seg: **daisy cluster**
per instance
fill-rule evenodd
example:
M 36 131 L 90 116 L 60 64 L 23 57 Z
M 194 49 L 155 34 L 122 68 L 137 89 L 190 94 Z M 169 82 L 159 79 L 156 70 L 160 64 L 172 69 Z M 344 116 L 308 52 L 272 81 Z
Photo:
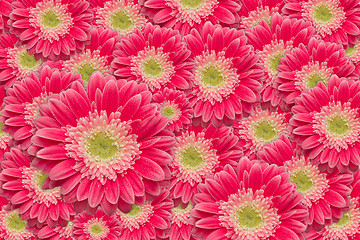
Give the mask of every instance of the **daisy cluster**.
M 360 0 L 0 0 L 0 239 L 9 240 L 227 240 L 360 240 Z

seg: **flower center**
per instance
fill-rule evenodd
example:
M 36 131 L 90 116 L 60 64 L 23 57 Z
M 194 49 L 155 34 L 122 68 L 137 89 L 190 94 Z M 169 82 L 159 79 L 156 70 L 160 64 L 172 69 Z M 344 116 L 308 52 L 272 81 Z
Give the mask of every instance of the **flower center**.
M 159 76 L 160 75 L 162 71 L 162 67 L 161 66 L 155 59 L 149 59 L 146 63 L 145 61 L 143 68 L 145 73 L 150 76 L 155 77 Z
M 213 66 L 208 66 L 202 73 L 202 81 L 207 85 L 210 87 L 218 87 L 224 82 L 224 78 L 222 72 L 217 68 Z
M 93 72 L 97 71 L 98 70 L 91 65 L 92 64 L 86 63 L 82 65 L 77 69 L 77 71 L 81 76 L 84 81 L 87 82 L 89 81 L 90 77 L 91 76 Z
M 308 87 L 311 88 L 315 87 L 317 84 L 317 83 L 321 81 L 322 82 L 326 83 L 325 79 L 319 74 L 317 73 L 310 75 L 308 79 Z
M 182 162 L 183 164 L 192 168 L 195 168 L 201 165 L 203 161 L 203 157 L 199 151 L 194 147 L 190 147 L 186 149 L 185 149 L 182 154 Z
M 198 8 L 203 2 L 203 0 L 180 0 L 183 6 L 184 5 L 186 7 L 194 9 L 194 8 Z
M 139 215 L 142 209 L 140 208 L 142 207 L 135 204 L 133 204 L 132 207 L 131 211 L 128 213 L 124 213 L 128 216 L 135 217 L 135 216 Z
M 309 191 L 313 186 L 313 181 L 311 177 L 309 177 L 307 173 L 303 171 L 299 171 L 291 176 L 290 181 L 295 183 L 297 186 L 297 190 L 302 193 L 305 193 Z
M 110 230 L 106 221 L 105 221 L 101 218 L 92 218 L 89 220 L 84 225 L 85 229 L 84 230 L 90 235 L 90 239 L 102 240 L 107 239 L 108 236 L 110 232 Z
M 325 5 L 318 5 L 314 12 L 314 15 L 316 19 L 323 22 L 327 22 L 331 20 L 333 18 L 333 14 L 331 10 Z
M 189 225 L 189 219 L 191 215 L 192 214 L 190 214 L 193 207 L 190 201 L 189 200 L 188 206 L 187 204 L 186 208 L 182 208 L 180 204 L 176 207 L 172 209 L 172 211 L 173 215 L 171 220 L 172 224 L 176 223 L 179 227 L 183 224 Z
M 349 224 L 350 218 L 350 217 L 348 212 L 343 212 L 343 214 L 342 218 L 340 218 L 338 222 L 334 223 L 336 225 L 340 227 L 341 227 L 347 224 L 348 222 Z
M 146 203 L 142 206 L 141 206 L 134 204 L 133 203 L 131 211 L 128 213 L 124 213 L 120 211 L 115 212 L 115 214 L 117 218 L 120 222 L 122 228 L 127 228 L 131 231 L 135 230 L 133 229 L 138 229 L 142 226 L 149 221 L 154 212 L 153 206 L 150 205 L 152 204 Z
M 41 190 L 43 184 L 48 177 L 50 175 L 47 175 L 39 171 L 38 175 L 37 176 L 37 180 L 38 186 Z
M 283 55 L 285 54 L 280 53 L 279 54 L 275 54 L 270 58 L 269 63 L 270 68 L 273 72 L 277 74 L 278 72 L 277 68 L 280 64 L 280 58 L 285 56 Z
M 88 138 L 87 143 L 87 150 L 94 158 L 95 159 L 99 161 L 104 160 L 106 160 L 115 156 L 119 151 L 120 150 L 116 141 L 109 133 L 105 132 L 99 132 Z
M 169 106 L 167 107 L 162 108 L 161 112 L 163 116 L 165 116 L 169 118 L 171 118 L 174 114 L 174 113 L 173 109 Z
M 24 230 L 25 230 L 26 222 L 21 219 L 17 211 L 15 211 L 8 215 L 8 216 L 6 221 L 9 228 L 14 231 L 16 232 L 20 232 Z
M 274 126 L 269 123 L 268 121 L 264 120 L 263 120 L 254 126 L 254 135 L 259 139 L 266 142 L 270 142 L 277 137 L 277 132 Z
M 93 224 L 90 228 L 90 232 L 95 235 L 99 235 L 103 233 L 103 231 L 102 227 L 98 224 Z
M 57 14 L 53 11 L 49 10 L 49 11 L 44 12 L 42 17 L 42 21 L 45 26 L 51 28 L 55 28 L 60 24 L 60 20 Z
M 253 229 L 256 228 L 261 225 L 262 221 L 262 218 L 260 214 L 251 206 L 246 206 L 237 211 L 236 219 L 237 223 L 244 227 L 245 228 Z
M 131 17 L 126 14 L 126 13 L 122 11 L 117 11 L 111 18 L 111 22 L 112 26 L 116 29 L 125 30 L 129 29 L 133 24 L 133 21 Z
M 38 61 L 35 60 L 34 55 L 29 55 L 27 51 L 24 51 L 22 55 L 20 57 L 20 64 L 24 67 L 28 69 L 32 69 L 38 66 Z
M 333 117 L 328 120 L 328 130 L 332 133 L 339 136 L 344 135 L 347 133 L 348 133 L 349 129 L 350 129 L 349 124 L 342 116 L 338 115 Z

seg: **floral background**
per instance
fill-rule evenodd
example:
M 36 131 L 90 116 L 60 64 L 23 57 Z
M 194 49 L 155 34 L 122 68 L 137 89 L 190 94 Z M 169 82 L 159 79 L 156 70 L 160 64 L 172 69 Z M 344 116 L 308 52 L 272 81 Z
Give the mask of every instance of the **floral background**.
M 157 239 L 180 240 L 263 240 L 267 239 L 286 240 L 360 240 L 360 27 L 360 0 L 65 0 L 0 0 L 0 239 L 11 240 L 43 239 L 48 240 L 144 240 Z

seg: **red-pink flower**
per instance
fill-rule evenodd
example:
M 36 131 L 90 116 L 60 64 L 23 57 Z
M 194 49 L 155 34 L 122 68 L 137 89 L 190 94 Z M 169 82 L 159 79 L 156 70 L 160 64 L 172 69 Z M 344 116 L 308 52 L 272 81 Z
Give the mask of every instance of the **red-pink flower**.
M 0 84 L 7 88 L 11 86 L 16 80 L 20 80 L 28 76 L 32 72 L 34 72 L 38 70 L 42 63 L 42 60 L 35 60 L 34 56 L 29 54 L 26 48 L 26 45 L 20 45 L 19 38 L 12 34 L 8 33 L 0 37 Z
M 278 91 L 278 96 L 289 106 L 293 106 L 295 102 L 294 99 L 306 90 L 315 87 L 319 81 L 323 81 L 326 86 L 330 78 L 334 73 L 339 77 L 345 77 L 356 80 L 359 77 L 354 73 L 355 68 L 348 57 L 345 56 L 345 52 L 342 46 L 334 43 L 325 42 L 322 40 L 317 40 L 316 38 L 312 38 L 307 45 L 301 44 L 291 52 L 286 53 L 284 58 L 282 58 L 278 67 L 278 74 L 276 80 L 275 78 L 274 86 Z
M 75 203 L 75 210 L 80 211 L 85 209 L 90 213 L 94 212 L 99 205 L 106 214 L 112 214 L 117 206 L 121 209 L 144 199 L 146 195 L 159 195 L 162 181 L 170 178 L 170 172 L 168 166 L 172 159 L 169 152 L 174 143 L 174 138 L 172 132 L 163 129 L 167 126 L 167 118 L 162 116 L 155 104 L 150 103 L 152 96 L 145 84 L 122 80 L 117 81 L 111 76 L 103 77 L 99 72 L 95 72 L 90 78 L 87 93 L 80 83 L 75 84 L 69 89 L 56 96 L 50 98 L 41 115 L 34 121 L 39 129 L 31 140 L 38 149 L 34 163 L 48 175 L 50 179 L 61 186 L 61 193 L 65 201 Z
M 99 28 L 92 28 L 90 32 L 91 39 L 89 45 L 86 45 L 84 51 L 80 53 L 73 55 L 69 60 L 62 62 L 61 68 L 65 70 L 80 74 L 85 83 L 87 83 L 92 73 L 96 71 L 100 72 L 105 76 L 110 74 L 110 65 L 113 60 L 113 53 L 115 50 L 115 44 L 121 39 L 117 31 L 113 31 L 109 29 Z
M 35 239 L 35 235 L 31 232 L 25 228 L 26 224 L 26 221 L 24 221 L 20 218 L 18 209 L 12 210 L 7 210 L 4 208 L 0 209 L 0 239 L 5 240 L 33 240 Z
M 73 222 L 71 221 L 70 220 L 66 226 L 62 226 L 58 225 L 56 227 L 52 228 L 51 228 L 47 225 L 46 225 L 41 228 L 33 227 L 28 229 L 34 233 L 39 240 L 51 240 L 55 239 L 60 240 L 73 240 L 75 239 L 73 233 Z
M 9 133 L 14 140 L 16 145 L 20 145 L 23 150 L 27 149 L 31 144 L 30 139 L 37 129 L 35 125 L 34 121 L 41 113 L 40 105 L 47 102 L 49 97 L 53 94 L 58 93 L 67 88 L 74 82 L 83 82 L 80 75 L 76 75 L 55 69 L 52 69 L 47 66 L 40 70 L 40 73 L 32 73 L 27 77 L 15 83 L 12 87 L 7 89 L 7 96 L 4 100 L 4 107 L 1 113 L 1 121 L 4 122 L 3 131 Z
M 267 108 L 269 104 L 272 106 L 277 106 L 281 103 L 281 99 L 275 94 L 275 90 L 273 87 L 274 80 L 278 73 L 278 67 L 280 63 L 280 59 L 285 56 L 285 53 L 296 47 L 301 43 L 307 44 L 314 33 L 314 29 L 311 24 L 303 20 L 291 19 L 288 17 L 282 16 L 276 12 L 272 17 L 270 22 L 261 21 L 258 26 L 246 30 L 246 35 L 249 39 L 249 43 L 254 46 L 255 50 L 259 57 L 259 64 L 263 67 L 265 74 L 264 86 L 261 93 L 262 97 L 262 102 Z
M 191 120 L 193 116 L 193 110 L 190 106 L 189 100 L 186 97 L 185 93 L 181 91 L 165 88 L 158 92 L 153 96 L 152 102 L 158 103 L 160 107 L 160 111 L 162 115 L 168 118 L 168 124 L 166 128 L 173 132 L 177 133 L 181 131 L 186 129 L 192 122 Z
M 195 121 L 204 125 L 210 123 L 217 127 L 224 123 L 231 126 L 234 120 L 240 120 L 243 115 L 248 116 L 252 110 L 253 106 L 259 99 L 259 92 L 263 75 L 261 69 L 257 64 L 258 58 L 252 50 L 251 46 L 247 44 L 247 39 L 242 31 L 234 29 L 224 28 L 218 25 L 207 22 L 200 31 L 192 30 L 190 34 L 184 37 L 195 61 L 193 87 L 192 92 L 188 95 L 191 104 L 194 109 L 194 113 Z
M 170 187 L 171 195 L 175 200 L 181 198 L 182 203 L 186 204 L 191 200 L 197 191 L 199 183 L 204 182 L 204 178 L 208 175 L 222 170 L 225 165 L 228 164 L 235 166 L 238 160 L 243 154 L 241 149 L 237 145 L 238 139 L 234 134 L 231 128 L 224 126 L 217 128 L 211 125 L 204 129 L 200 126 L 195 127 L 191 127 L 186 131 L 181 132 L 176 138 L 176 143 L 173 149 L 173 162 L 171 163 L 172 177 Z
M 297 191 L 303 195 L 302 204 L 308 208 L 309 216 L 306 223 L 318 230 L 325 226 L 338 221 L 342 216 L 343 212 L 348 210 L 350 203 L 351 184 L 353 177 L 350 172 L 340 173 L 336 170 L 330 173 L 320 171 L 317 165 L 312 164 L 307 157 L 299 154 L 299 149 L 296 143 L 290 142 L 287 136 L 282 136 L 279 140 L 264 147 L 264 150 L 259 152 L 258 156 L 260 160 L 264 160 L 270 164 L 275 164 L 279 166 L 285 166 L 286 170 L 290 175 L 290 181 L 297 185 Z
M 250 28 L 255 26 L 259 24 L 261 20 L 265 20 L 265 21 L 270 24 L 272 16 L 276 13 L 281 12 L 281 10 L 284 5 L 284 0 L 264 0 L 260 1 L 248 0 L 240 0 L 242 6 L 239 12 L 240 18 L 240 27 L 244 29 Z
M 86 43 L 89 39 L 89 33 L 91 26 L 93 15 L 89 8 L 90 4 L 84 0 L 32 0 L 28 1 L 24 0 L 17 0 L 11 3 L 13 9 L 10 15 L 9 25 L 11 26 L 10 32 L 16 34 L 27 47 L 29 54 L 35 54 L 36 59 L 40 58 L 45 59 L 50 59 L 55 61 L 59 59 L 66 59 L 71 55 L 84 49 Z
M 5 156 L 4 160 L 1 164 L 3 169 L 0 175 L 1 185 L 1 192 L 10 202 L 13 210 L 19 208 L 19 213 L 22 219 L 27 220 L 30 227 L 36 225 L 40 228 L 45 223 L 52 227 L 59 225 L 66 225 L 72 215 L 76 215 L 72 205 L 64 203 L 60 194 L 60 187 L 50 189 L 48 186 L 49 182 L 48 176 L 38 169 L 32 166 L 30 157 L 23 154 L 19 148 L 12 148 Z
M 114 60 L 112 64 L 112 73 L 119 78 L 124 78 L 128 80 L 135 80 L 139 82 L 145 82 L 148 86 L 151 92 L 155 92 L 161 88 L 168 87 L 183 90 L 187 90 L 191 87 L 190 82 L 192 75 L 193 62 L 190 58 L 190 51 L 186 48 L 185 43 L 181 40 L 181 36 L 178 31 L 157 26 L 148 23 L 143 31 L 137 30 L 133 33 L 127 36 L 123 37 L 121 42 L 116 45 L 117 50 L 114 53 Z
M 348 56 L 353 64 L 354 64 L 355 68 L 355 73 L 359 75 L 360 75 L 360 41 L 358 40 L 355 45 L 351 46 L 348 46 L 347 50 L 346 48 L 346 56 Z
M 353 171 L 357 170 L 360 163 L 360 97 L 359 93 L 360 85 L 359 81 L 348 80 L 345 78 L 338 78 L 335 74 L 328 80 L 327 88 L 323 82 L 318 82 L 317 86 L 301 94 L 301 96 L 295 100 L 295 105 L 292 109 L 293 115 L 290 121 L 292 128 L 292 137 L 309 156 L 313 164 L 321 164 L 321 169 L 325 168 L 329 170 L 335 168 L 339 169 L 341 172 L 345 172 L 349 169 Z
M 121 229 L 120 223 L 119 222 L 114 215 L 109 216 L 104 213 L 100 208 L 93 216 L 89 215 L 85 212 L 75 216 L 73 223 L 72 229 L 73 235 L 75 239 L 84 240 L 118 240 Z
M 134 32 L 136 29 L 143 30 L 148 20 L 141 12 L 141 7 L 138 3 L 138 0 L 108 0 L 104 1 L 100 0 L 89 0 L 94 12 L 94 25 L 102 27 L 109 29 L 118 31 L 119 35 L 122 36 L 128 35 Z
M 148 240 L 157 239 L 162 239 L 168 237 L 168 231 L 170 226 L 171 210 L 173 207 L 173 201 L 167 197 L 170 195 L 168 190 L 163 189 L 159 195 L 155 199 L 151 201 L 145 201 L 144 203 L 139 205 L 135 204 L 126 212 L 116 211 L 115 214 L 116 219 L 119 221 L 121 227 L 121 231 L 119 235 L 118 234 L 119 239 Z
M 289 135 L 288 124 L 289 126 L 289 120 L 291 116 L 291 112 L 283 112 L 279 107 L 272 111 L 268 109 L 264 110 L 259 107 L 256 107 L 250 116 L 234 123 L 234 129 L 235 135 L 239 136 L 239 146 L 244 150 L 244 154 L 251 159 L 256 158 L 256 153 L 263 148 L 263 146 L 269 143 L 276 141 L 284 134 Z
M 351 44 L 355 44 L 360 35 L 360 6 L 357 0 L 285 0 L 285 5 L 282 12 L 293 18 L 303 19 L 311 23 L 316 30 L 317 34 L 326 41 L 333 42 L 345 45 Z
M 11 13 L 12 9 L 11 5 L 12 1 L 13 0 L 4 0 L 1 2 L 0 15 L 0 36 L 8 32 L 9 32 L 9 25 L 7 22 L 9 18 L 9 14 Z
M 218 23 L 227 26 L 237 26 L 239 22 L 239 17 L 238 12 L 241 7 L 239 0 L 142 0 L 144 4 L 143 12 L 156 24 L 175 29 L 178 29 L 182 35 L 188 34 L 193 28 L 200 30 L 206 21 L 209 21 L 214 24 Z
M 190 202 L 182 208 L 181 204 L 180 204 L 172 209 L 171 226 L 169 236 L 169 240 L 194 240 L 194 237 L 193 237 L 191 232 L 194 226 L 190 223 L 191 211 L 193 207 L 193 206 Z
M 195 227 L 192 235 L 197 239 L 266 239 L 270 240 L 281 239 L 303 239 L 302 233 L 306 228 L 305 221 L 308 215 L 306 207 L 301 204 L 302 199 L 302 195 L 296 191 L 294 183 L 289 182 L 289 176 L 284 167 L 279 167 L 275 165 L 270 165 L 254 160 L 250 161 L 245 157 L 240 159 L 238 165 L 235 169 L 229 165 L 225 166 L 224 170 L 206 178 L 205 183 L 199 185 L 199 192 L 195 195 L 194 199 L 196 203 L 191 213 Z

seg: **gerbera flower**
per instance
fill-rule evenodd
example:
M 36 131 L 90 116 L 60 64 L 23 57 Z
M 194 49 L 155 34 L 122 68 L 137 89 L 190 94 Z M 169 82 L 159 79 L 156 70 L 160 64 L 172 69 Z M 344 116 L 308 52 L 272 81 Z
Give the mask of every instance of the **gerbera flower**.
M 140 11 L 142 7 L 138 4 L 138 0 L 109 0 L 105 1 L 97 0 L 88 0 L 93 8 L 95 20 L 94 21 L 97 26 L 103 27 L 108 29 L 115 30 L 122 36 L 128 35 L 134 32 L 136 29 L 143 30 L 147 22 L 146 17 Z
M 353 188 L 351 193 L 350 208 L 348 212 L 344 212 L 340 220 L 336 222 L 329 226 L 326 226 L 322 231 L 318 232 L 312 229 L 305 235 L 306 239 L 313 240 L 341 240 L 345 239 L 350 240 L 355 240 L 360 239 L 360 204 L 359 200 L 360 194 L 360 171 L 357 171 L 354 175 L 354 180 L 351 184 Z
M 13 209 L 19 208 L 19 212 L 22 219 L 27 220 L 30 227 L 36 225 L 40 228 L 45 223 L 54 228 L 57 224 L 65 225 L 75 213 L 72 205 L 64 203 L 60 195 L 60 187 L 48 189 L 48 176 L 39 170 L 31 166 L 31 160 L 29 156 L 25 156 L 18 148 L 12 148 L 9 153 L 6 153 L 2 165 L 3 170 L 0 175 L 2 193 L 10 202 Z
M 160 193 L 161 181 L 171 178 L 168 166 L 172 159 L 169 151 L 174 143 L 173 133 L 163 129 L 167 126 L 167 119 L 160 114 L 156 105 L 151 103 L 151 95 L 145 84 L 138 84 L 133 81 L 120 80 L 116 82 L 111 76 L 104 77 L 97 71 L 90 77 L 87 94 L 80 83 L 75 84 L 69 89 L 56 96 L 50 98 L 42 115 L 36 119 L 35 123 L 39 128 L 32 140 L 35 146 L 39 148 L 36 154 L 35 164 L 47 174 L 49 174 L 49 178 L 61 186 L 61 193 L 65 201 L 75 203 L 75 210 L 80 211 L 86 209 L 91 214 L 100 204 L 105 213 L 110 214 L 114 212 L 118 204 L 120 209 L 125 205 L 135 204 L 135 197 L 144 198 L 145 194 L 156 195 Z
M 213 176 L 208 176 L 205 183 L 199 185 L 199 192 L 194 196 L 195 205 L 191 213 L 195 225 L 193 234 L 196 239 L 267 239 L 271 240 L 280 239 L 303 239 L 302 233 L 306 228 L 304 222 L 307 217 L 307 208 L 301 204 L 302 195 L 296 191 L 295 184 L 289 182 L 289 176 L 286 172 L 284 167 L 280 167 L 259 162 L 255 160 L 250 161 L 246 157 L 242 157 L 236 169 L 228 165 L 221 171 Z
M 179 32 L 174 30 L 151 25 L 147 24 L 144 31 L 136 30 L 133 34 L 123 37 L 122 41 L 116 45 L 117 50 L 114 53 L 114 60 L 112 64 L 112 71 L 115 76 L 129 80 L 136 80 L 139 82 L 145 82 L 148 86 L 150 91 L 154 92 L 164 87 L 186 90 L 191 87 L 189 82 L 192 77 L 193 62 L 190 58 L 190 52 L 182 41 Z
M 1 113 L 1 121 L 4 122 L 3 131 L 9 133 L 14 140 L 16 145 L 20 145 L 23 150 L 27 149 L 31 144 L 30 139 L 36 130 L 34 121 L 41 113 L 40 105 L 47 102 L 50 96 L 55 93 L 59 93 L 70 86 L 75 81 L 83 82 L 80 75 L 76 75 L 55 69 L 52 69 L 47 66 L 41 69 L 40 73 L 32 73 L 24 79 L 15 83 L 11 88 L 7 89 L 8 96 L 3 100 L 5 105 Z
M 189 201 L 188 205 L 183 208 L 180 204 L 172 209 L 171 226 L 169 236 L 169 240 L 194 240 L 194 238 L 191 233 L 192 229 L 193 229 L 193 225 L 190 224 L 191 211 L 193 207 L 191 203 Z
M 309 217 L 306 222 L 317 230 L 321 229 L 324 225 L 329 225 L 333 222 L 337 222 L 342 216 L 343 212 L 348 210 L 351 190 L 350 185 L 353 179 L 351 172 L 342 173 L 340 174 L 336 169 L 332 173 L 324 172 L 320 172 L 318 166 L 310 163 L 308 157 L 297 154 L 298 148 L 295 143 L 290 142 L 286 136 L 282 136 L 279 140 L 264 147 L 264 150 L 258 153 L 259 159 L 267 162 L 271 164 L 276 164 L 279 166 L 285 166 L 286 170 L 290 175 L 290 181 L 295 183 L 297 186 L 297 191 L 304 196 L 302 203 L 304 205 L 309 209 Z
M 51 59 L 55 61 L 59 59 L 66 59 L 71 55 L 84 49 L 86 43 L 89 39 L 90 24 L 93 18 L 92 12 L 90 11 L 88 2 L 83 0 L 77 0 L 73 1 L 67 0 L 33 0 L 29 1 L 21 0 L 17 0 L 12 3 L 13 9 L 10 15 L 9 25 L 11 25 L 10 31 L 18 36 L 22 42 L 26 44 L 29 54 L 35 54 L 35 58 Z
M 189 202 L 197 191 L 198 184 L 204 181 L 205 176 L 220 171 L 227 164 L 235 166 L 238 160 L 242 155 L 242 151 L 238 145 L 237 147 L 238 139 L 234 134 L 231 128 L 223 126 L 219 128 L 210 125 L 205 129 L 200 126 L 196 127 L 191 127 L 186 131 L 180 133 L 176 138 L 176 143 L 173 149 L 173 162 L 171 163 L 172 173 L 172 177 L 170 187 L 171 195 L 175 200 L 181 198 L 181 201 L 185 204 Z
M 70 71 L 74 73 L 79 73 L 86 84 L 88 82 L 90 77 L 93 72 L 97 71 L 101 72 L 104 76 L 109 75 L 110 65 L 113 59 L 113 53 L 115 49 L 115 44 L 120 40 L 120 36 L 118 35 L 117 31 L 113 31 L 108 29 L 98 28 L 92 28 L 90 32 L 91 38 L 90 44 L 85 47 L 84 51 L 71 57 L 69 60 L 63 62 L 63 66 L 62 69 Z
M 255 26 L 259 24 L 261 20 L 265 20 L 269 24 L 273 15 L 281 10 L 284 5 L 284 0 L 264 0 L 260 1 L 246 0 L 240 0 L 242 6 L 239 12 L 240 18 L 240 28 L 247 29 Z
M 360 41 L 356 41 L 358 42 L 353 46 L 351 47 L 349 46 L 346 50 L 346 56 L 348 56 L 353 64 L 354 64 L 355 68 L 355 73 L 359 75 L 360 75 Z
M 231 25 L 233 26 L 237 26 L 239 22 L 238 12 L 241 8 L 240 0 L 161 0 L 145 0 L 143 11 L 156 24 L 171 28 L 178 29 L 182 35 L 186 35 L 194 28 L 200 31 L 206 21 L 209 21 L 214 24 L 218 23 L 227 26 Z
M 32 72 L 34 72 L 38 70 L 42 62 L 41 60 L 35 60 L 34 56 L 29 54 L 26 48 L 26 45 L 21 45 L 18 38 L 13 34 L 8 33 L 0 37 L 0 84 L 6 87 L 10 87 L 16 80 L 20 80 L 26 77 Z
M 332 75 L 335 74 L 339 77 L 345 77 L 356 80 L 359 77 L 354 73 L 355 68 L 348 57 L 345 56 L 345 52 L 342 46 L 334 43 L 330 43 L 312 38 L 307 45 L 301 44 L 291 52 L 286 53 L 285 57 L 281 59 L 280 64 L 278 67 L 278 74 L 276 80 L 275 78 L 274 86 L 278 91 L 279 96 L 288 106 L 293 106 L 295 98 L 300 95 L 304 91 L 316 86 L 319 81 L 321 81 L 327 86 L 329 80 Z
M 115 216 L 120 223 L 121 231 L 119 235 L 119 239 L 147 240 L 154 239 L 162 239 L 167 237 L 168 230 L 170 226 L 171 210 L 173 208 L 173 204 L 172 200 L 168 198 L 169 194 L 168 190 L 163 189 L 160 194 L 152 201 L 147 201 L 140 205 L 134 204 L 129 212 L 123 212 L 119 211 L 115 212 Z
M 273 83 L 278 73 L 278 67 L 280 63 L 280 59 L 285 56 L 285 53 L 296 47 L 301 43 L 307 44 L 314 33 L 314 29 L 311 24 L 303 20 L 291 19 L 288 17 L 282 16 L 276 12 L 272 17 L 270 22 L 261 21 L 258 26 L 246 30 L 246 35 L 249 39 L 249 43 L 253 45 L 259 57 L 259 64 L 264 68 L 265 76 L 264 86 L 261 93 L 262 97 L 262 103 L 266 108 L 269 105 L 274 106 L 278 106 L 280 102 L 280 98 L 276 96 L 275 91 L 273 87 Z
M 7 210 L 4 208 L 0 209 L 0 239 L 7 240 L 33 240 L 35 239 L 35 235 L 24 227 L 26 227 L 26 221 L 22 220 L 19 215 L 19 211 L 18 209 L 12 210 Z
M 288 127 L 291 114 L 290 112 L 283 112 L 279 107 L 274 111 L 268 110 L 263 110 L 258 106 L 251 115 L 247 118 L 245 118 L 238 122 L 234 122 L 235 133 L 239 138 L 239 144 L 244 151 L 245 155 L 252 159 L 256 158 L 256 153 L 263 148 L 264 145 L 275 141 L 282 135 L 284 134 L 288 135 L 289 133 Z
M 336 0 L 286 0 L 285 5 L 283 9 L 283 13 L 288 15 L 293 18 L 303 18 L 310 22 L 315 28 L 318 35 L 328 42 L 333 42 L 345 45 L 351 44 L 355 44 L 356 41 L 360 34 L 360 24 L 358 17 L 360 14 L 360 7 L 357 1 L 353 0 L 348 1 Z
M 233 29 L 225 28 L 207 22 L 200 31 L 193 30 L 185 38 L 195 60 L 193 87 L 192 92 L 188 95 L 191 104 L 194 109 L 194 116 L 197 123 L 201 122 L 204 125 L 210 123 L 217 127 L 224 123 L 230 126 L 234 120 L 240 120 L 243 115 L 248 115 L 252 110 L 253 105 L 259 100 L 259 91 L 261 87 L 262 73 L 260 67 L 256 64 L 258 59 L 250 46 L 246 44 L 247 40 L 242 31 Z
M 323 82 L 319 82 L 317 86 L 304 93 L 295 100 L 295 105 L 292 109 L 293 113 L 290 123 L 293 127 L 292 134 L 293 138 L 309 156 L 313 164 L 319 164 L 323 167 L 330 169 L 337 168 L 341 172 L 345 172 L 349 169 L 355 172 L 360 164 L 360 122 L 359 117 L 360 113 L 358 87 L 360 87 L 360 82 L 346 79 L 346 78 L 339 79 L 335 74 L 328 80 L 327 88 Z
M 73 233 L 73 222 L 71 221 L 70 220 L 66 226 L 61 226 L 57 225 L 56 227 L 52 228 L 46 225 L 41 228 L 31 227 L 33 228 L 27 228 L 30 230 L 36 235 L 37 239 L 42 240 L 51 240 L 55 239 L 60 240 L 71 240 L 75 239 Z
M 181 91 L 166 88 L 153 95 L 152 102 L 160 104 L 160 111 L 162 115 L 168 118 L 168 124 L 166 128 L 173 132 L 179 132 L 184 129 L 185 129 L 192 123 L 191 120 L 193 116 L 193 110 L 190 106 L 189 100 L 187 99 L 185 94 Z
M 119 222 L 114 215 L 110 216 L 106 215 L 103 211 L 99 209 L 93 216 L 89 215 L 85 212 L 75 216 L 73 223 L 72 230 L 73 228 L 73 234 L 75 239 L 88 240 L 118 240 L 121 229 Z

